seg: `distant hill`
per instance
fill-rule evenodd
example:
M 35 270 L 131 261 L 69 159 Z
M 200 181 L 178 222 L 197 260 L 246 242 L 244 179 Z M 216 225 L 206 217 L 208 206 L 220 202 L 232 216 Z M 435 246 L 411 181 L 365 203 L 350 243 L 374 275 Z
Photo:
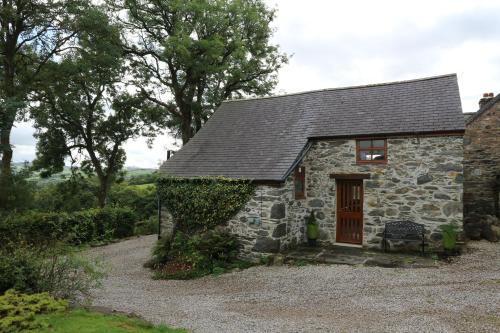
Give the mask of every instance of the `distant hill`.
M 42 178 L 39 176 L 39 172 L 33 172 L 32 176 L 27 180 L 35 182 L 40 185 L 55 183 L 63 181 L 71 176 L 71 170 L 69 166 L 65 166 L 63 172 L 55 174 L 48 178 Z M 125 179 L 128 180 L 132 178 L 141 177 L 153 174 L 153 173 L 158 170 L 154 169 L 133 167 L 126 167 L 125 170 L 126 172 Z M 12 164 L 12 169 L 16 171 L 21 169 L 27 165 L 22 162 L 16 162 Z M 30 163 L 26 164 L 30 167 Z

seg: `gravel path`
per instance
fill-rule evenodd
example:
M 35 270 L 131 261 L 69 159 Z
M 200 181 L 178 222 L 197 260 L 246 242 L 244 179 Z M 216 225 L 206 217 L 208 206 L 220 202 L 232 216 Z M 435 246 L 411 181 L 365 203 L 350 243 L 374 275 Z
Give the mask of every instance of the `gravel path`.
M 109 267 L 109 274 L 103 284 L 103 289 L 96 292 L 94 305 L 137 314 L 155 323 L 163 322 L 175 327 L 183 327 L 196 332 L 429 332 L 500 332 L 500 245 L 486 242 L 474 242 L 469 244 L 469 253 L 460 257 L 452 264 L 445 264 L 438 268 L 402 269 L 371 267 L 357 267 L 344 265 L 291 267 L 254 267 L 243 271 L 188 281 L 158 281 L 150 279 L 150 272 L 142 267 L 149 255 L 156 236 L 145 236 L 90 250 L 90 254 L 105 261 Z

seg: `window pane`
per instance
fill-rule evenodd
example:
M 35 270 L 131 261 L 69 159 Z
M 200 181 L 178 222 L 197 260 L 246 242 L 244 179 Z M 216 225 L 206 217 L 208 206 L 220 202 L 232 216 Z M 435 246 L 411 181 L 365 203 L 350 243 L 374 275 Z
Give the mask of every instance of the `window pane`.
M 371 160 L 371 152 L 369 151 L 360 151 L 360 154 L 359 159 L 362 160 Z
M 385 160 L 384 150 L 374 150 L 371 152 L 372 156 L 372 160 Z
M 373 147 L 379 148 L 383 148 L 385 144 L 384 140 L 373 140 Z
M 359 142 L 359 146 L 361 149 L 366 148 L 370 148 L 371 146 L 371 140 L 360 140 Z

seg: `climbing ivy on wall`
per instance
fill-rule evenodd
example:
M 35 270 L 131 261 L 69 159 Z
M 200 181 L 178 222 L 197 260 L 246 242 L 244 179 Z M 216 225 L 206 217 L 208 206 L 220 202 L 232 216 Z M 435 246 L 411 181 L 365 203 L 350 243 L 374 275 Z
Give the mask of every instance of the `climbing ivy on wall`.
M 163 206 L 171 213 L 175 223 L 176 229 L 188 234 L 192 234 L 212 229 L 216 226 L 224 224 L 240 210 L 244 207 L 255 191 L 255 186 L 247 180 L 238 180 L 219 177 L 201 177 L 188 179 L 184 178 L 168 177 L 158 179 L 158 192 Z

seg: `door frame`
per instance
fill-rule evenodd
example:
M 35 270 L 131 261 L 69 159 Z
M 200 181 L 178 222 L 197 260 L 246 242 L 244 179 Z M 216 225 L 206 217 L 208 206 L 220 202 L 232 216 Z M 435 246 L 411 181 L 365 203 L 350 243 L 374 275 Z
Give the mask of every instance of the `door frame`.
M 336 235 L 335 240 L 336 244 L 344 244 L 358 246 L 363 246 L 364 232 L 364 184 L 363 180 L 358 177 L 345 178 L 337 178 L 336 181 L 335 196 L 336 194 L 335 221 L 335 233 Z M 345 182 L 358 183 L 360 186 L 360 197 L 361 203 L 360 207 L 361 221 L 360 239 L 359 243 L 347 242 L 343 241 L 339 241 L 339 210 L 341 198 L 339 195 L 339 184 L 342 183 L 347 183 Z

